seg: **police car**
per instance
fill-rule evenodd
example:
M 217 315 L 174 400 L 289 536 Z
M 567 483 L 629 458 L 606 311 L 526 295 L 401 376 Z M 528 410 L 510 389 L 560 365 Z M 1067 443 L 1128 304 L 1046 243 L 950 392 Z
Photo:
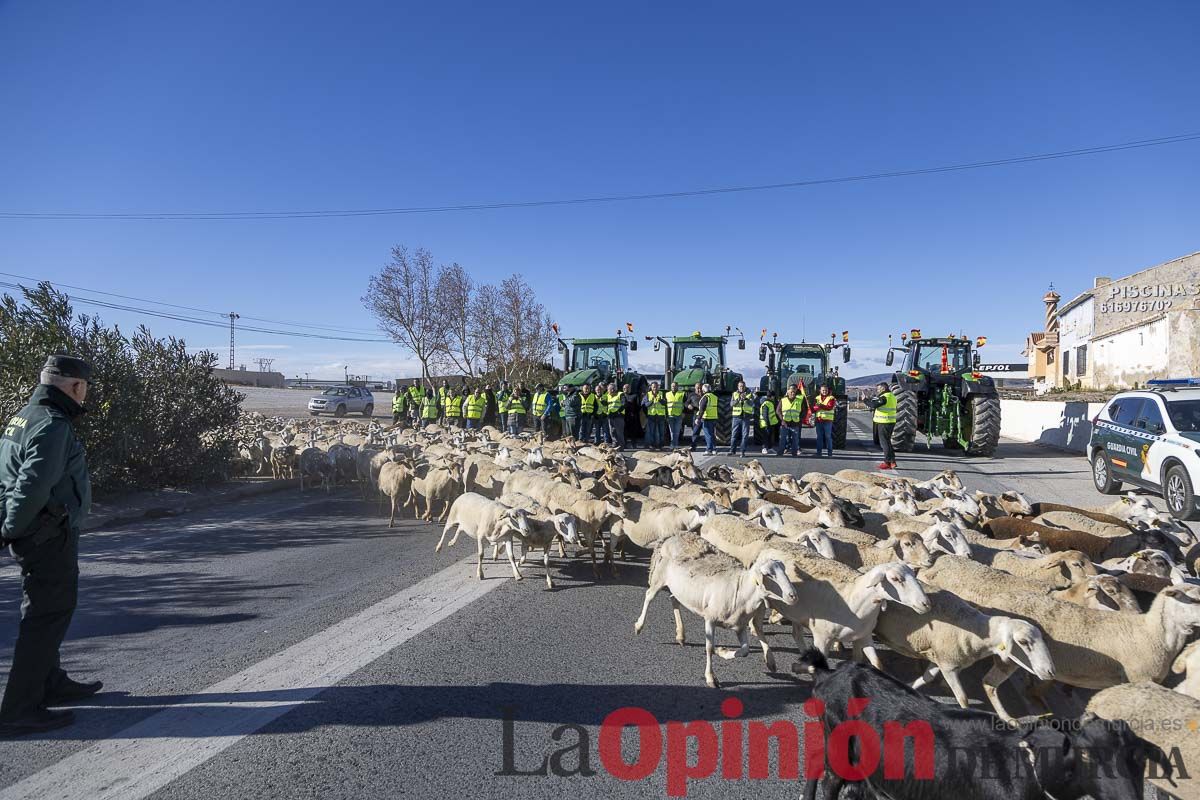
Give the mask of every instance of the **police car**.
M 1101 493 L 1116 494 L 1126 482 L 1164 496 L 1169 512 L 1176 518 L 1188 520 L 1200 519 L 1200 507 L 1196 492 L 1200 484 L 1200 379 L 1150 381 L 1148 390 L 1124 392 L 1112 398 L 1094 420 L 1088 450 L 1095 486 Z

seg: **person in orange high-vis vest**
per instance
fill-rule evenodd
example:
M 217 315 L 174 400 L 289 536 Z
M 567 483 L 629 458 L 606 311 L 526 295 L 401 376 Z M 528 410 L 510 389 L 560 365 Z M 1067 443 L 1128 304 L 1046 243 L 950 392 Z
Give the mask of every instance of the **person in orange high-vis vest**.
M 816 446 L 816 455 L 820 458 L 823 448 L 827 453 L 828 457 L 833 457 L 833 426 L 836 414 L 837 399 L 831 394 L 828 385 L 821 385 L 818 394 L 813 403 L 815 418 Z

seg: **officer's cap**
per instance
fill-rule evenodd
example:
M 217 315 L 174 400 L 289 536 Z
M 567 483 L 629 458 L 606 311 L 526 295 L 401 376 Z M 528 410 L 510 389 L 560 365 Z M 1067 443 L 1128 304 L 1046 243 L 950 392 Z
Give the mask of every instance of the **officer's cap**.
M 66 378 L 83 380 L 91 383 L 92 368 L 88 361 L 63 354 L 54 354 L 49 356 L 44 366 L 43 371 Z

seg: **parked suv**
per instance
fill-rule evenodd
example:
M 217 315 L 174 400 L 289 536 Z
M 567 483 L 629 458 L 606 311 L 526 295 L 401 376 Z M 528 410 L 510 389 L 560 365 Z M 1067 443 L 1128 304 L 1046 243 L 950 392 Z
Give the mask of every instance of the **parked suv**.
M 319 395 L 313 397 L 309 400 L 308 409 L 311 415 L 316 416 L 322 413 L 331 413 L 337 417 L 342 417 L 349 413 L 361 412 L 364 417 L 372 417 L 374 409 L 374 400 L 371 391 L 366 388 L 350 386 L 335 386 L 327 389 Z
M 1095 486 L 1102 493 L 1113 494 L 1121 491 L 1122 483 L 1129 483 L 1164 496 L 1169 512 L 1176 518 L 1187 520 L 1200 519 L 1196 490 L 1200 485 L 1200 379 L 1155 382 L 1150 390 L 1123 392 L 1112 398 L 1093 421 L 1088 453 Z

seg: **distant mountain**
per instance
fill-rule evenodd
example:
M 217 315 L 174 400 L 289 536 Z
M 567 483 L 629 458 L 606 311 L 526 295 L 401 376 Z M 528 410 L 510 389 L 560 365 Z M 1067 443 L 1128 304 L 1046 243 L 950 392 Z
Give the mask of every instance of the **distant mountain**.
M 880 373 L 850 378 L 846 379 L 846 385 L 856 387 L 866 387 L 873 386 L 882 381 L 889 381 L 893 373 Z

